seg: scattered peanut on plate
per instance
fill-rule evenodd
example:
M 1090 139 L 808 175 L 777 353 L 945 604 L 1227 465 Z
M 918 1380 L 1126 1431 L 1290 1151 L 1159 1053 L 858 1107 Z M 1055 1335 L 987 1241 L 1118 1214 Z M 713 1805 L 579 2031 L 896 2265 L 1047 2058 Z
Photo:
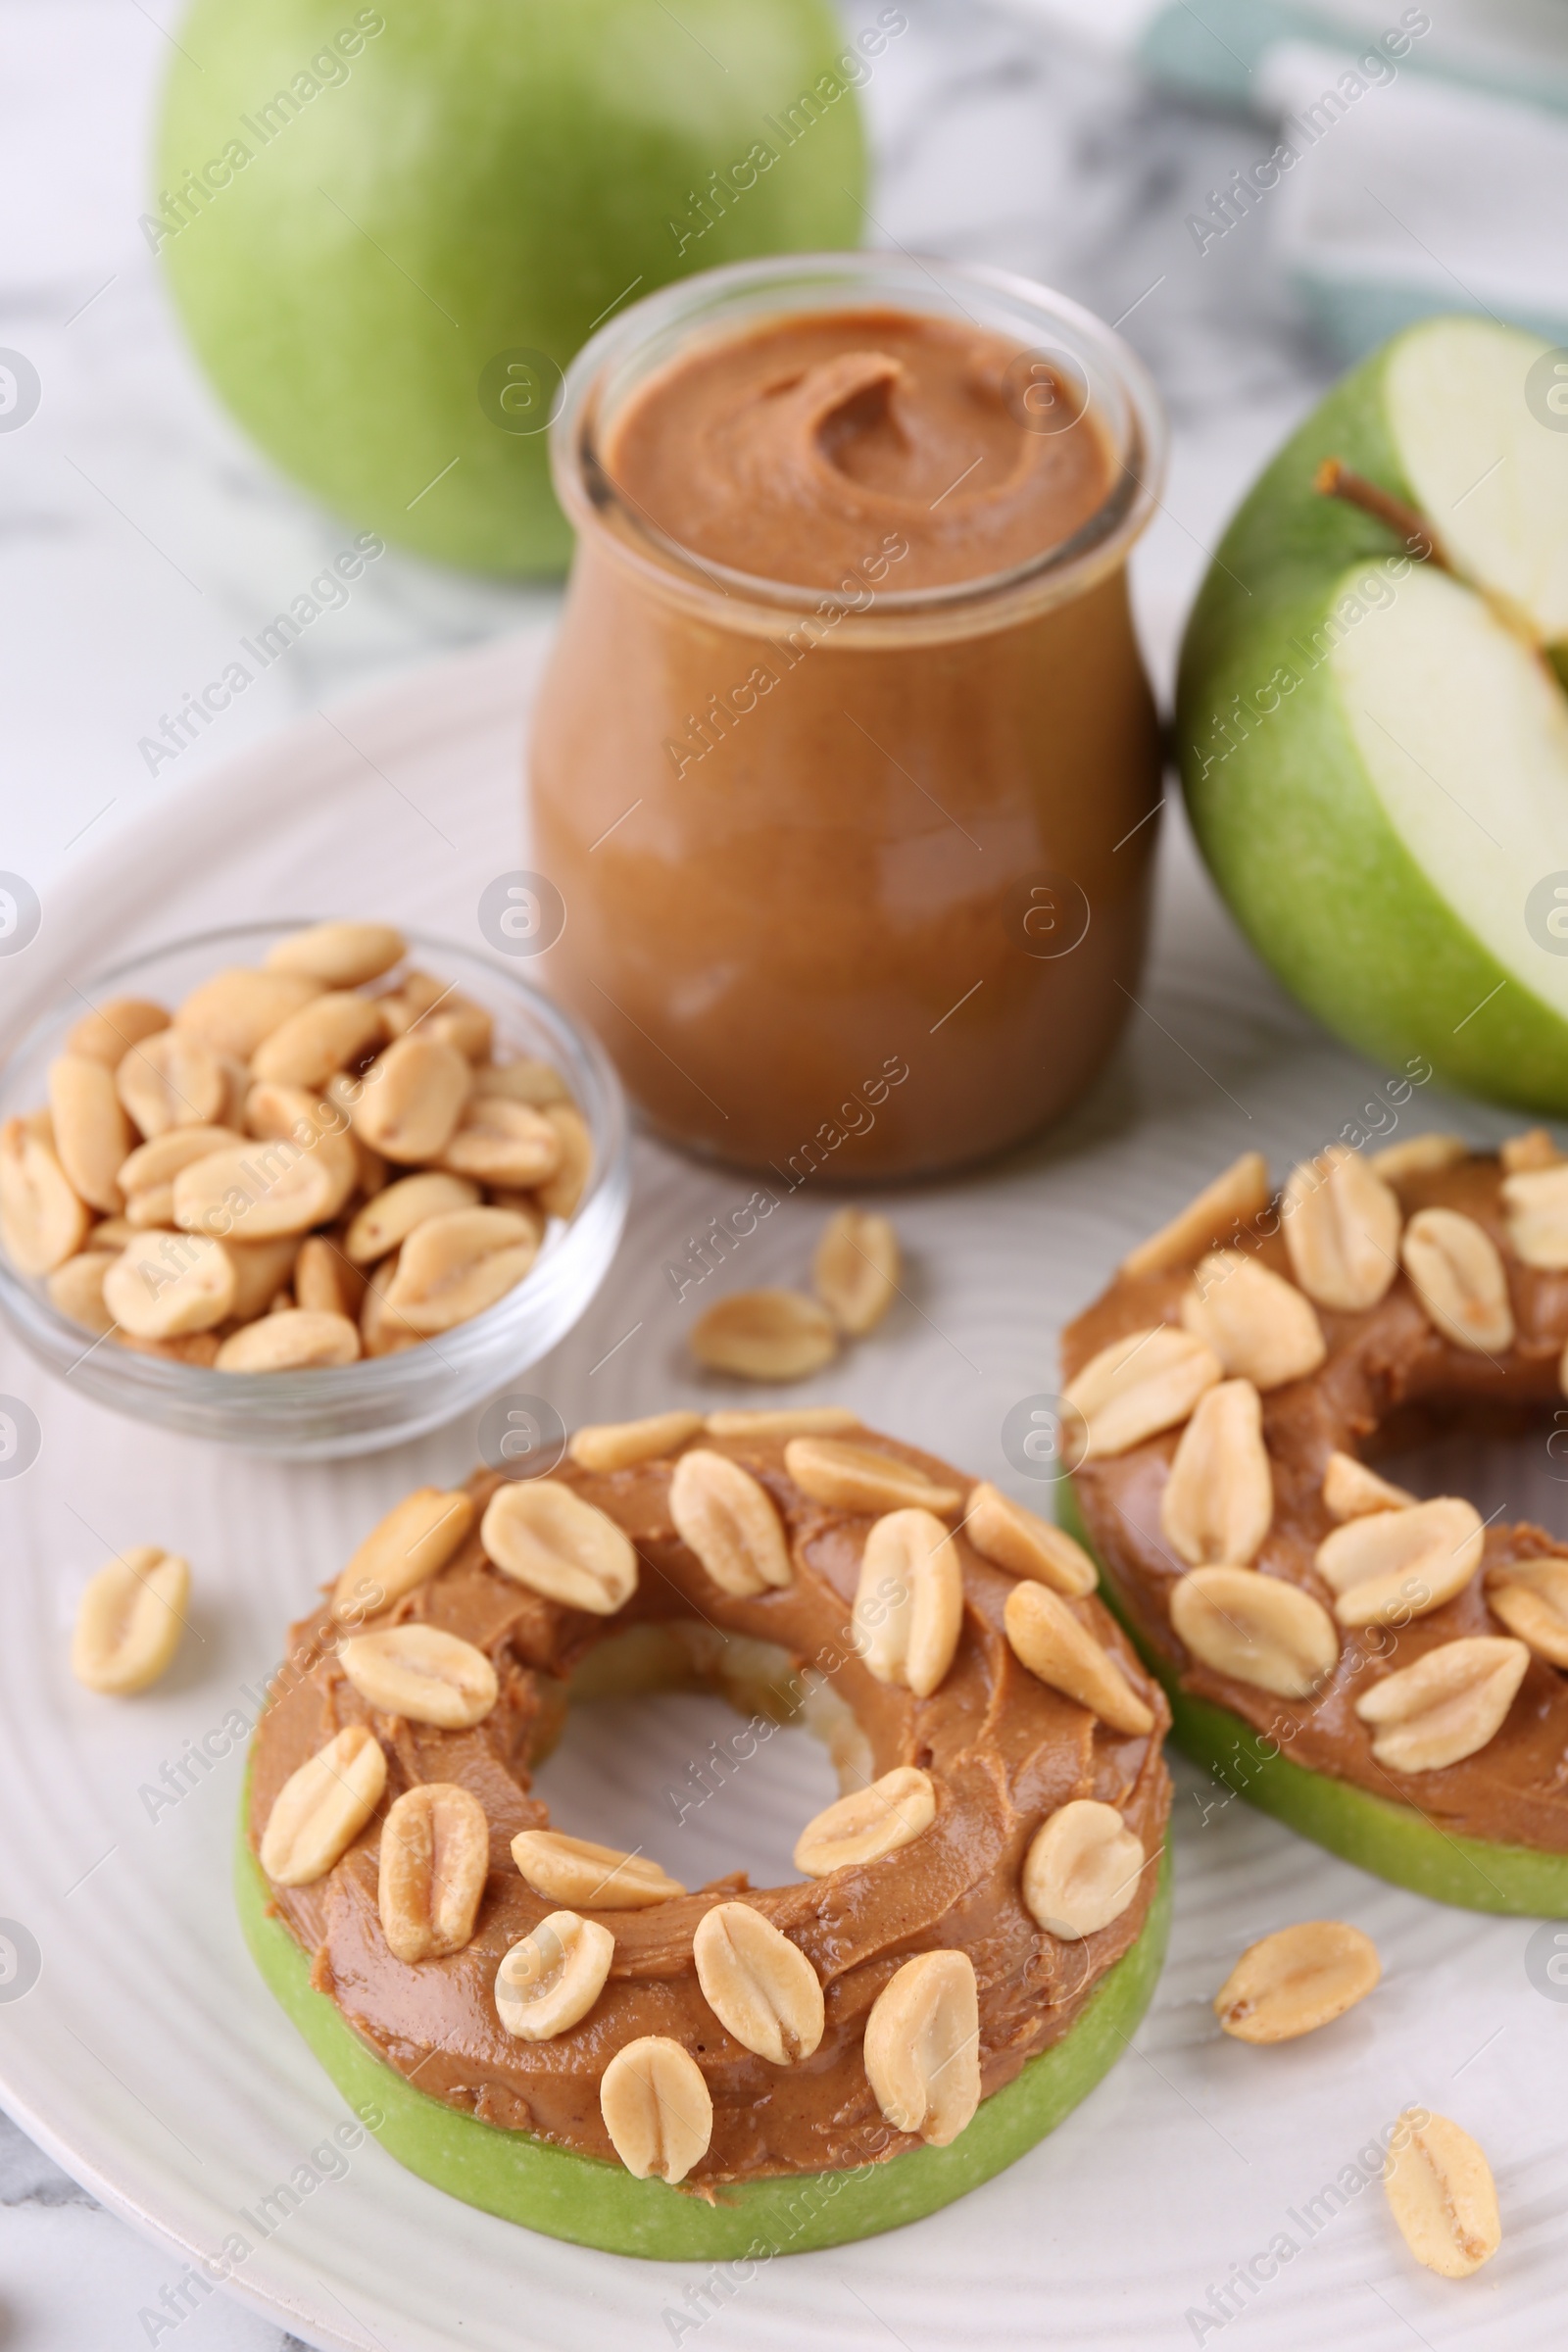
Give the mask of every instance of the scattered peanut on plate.
M 811 1261 L 814 1296 L 778 1287 L 736 1292 L 716 1300 L 694 1325 L 688 1344 L 699 1362 L 710 1369 L 760 1382 L 787 1382 L 808 1377 L 834 1359 L 842 1338 L 863 1337 L 883 1319 L 899 1290 L 902 1261 L 896 1233 L 888 1217 L 846 1206 L 831 1216 Z
M 142 1352 L 228 1372 L 298 1371 L 410 1348 L 490 1307 L 528 1274 L 552 1220 L 573 1216 L 592 1171 L 590 1131 L 559 1072 L 543 1059 L 494 1060 L 491 1014 L 440 979 L 404 967 L 405 939 L 385 923 L 330 920 L 277 941 L 262 967 L 217 971 L 173 1009 L 128 998 L 104 1003 L 78 1020 L 49 1070 L 48 1105 L 0 1127 L 0 1243 L 20 1275 L 44 1281 L 55 1308 L 86 1331 Z
M 1248 1947 L 1214 1998 L 1213 2007 L 1222 2031 L 1236 2038 L 1255 2043 L 1271 2043 L 1297 2038 L 1336 2020 L 1367 1995 L 1379 1984 L 1381 1966 L 1375 1944 L 1361 1930 L 1338 1921 L 1307 1921 L 1278 1931 Z
M 158 1546 L 141 1545 L 114 1557 L 88 1582 L 78 1604 L 71 1650 L 72 1672 L 87 1689 L 119 1696 L 134 1694 L 150 1687 L 169 1668 L 177 1646 L 189 1599 L 190 1574 L 186 1560 Z

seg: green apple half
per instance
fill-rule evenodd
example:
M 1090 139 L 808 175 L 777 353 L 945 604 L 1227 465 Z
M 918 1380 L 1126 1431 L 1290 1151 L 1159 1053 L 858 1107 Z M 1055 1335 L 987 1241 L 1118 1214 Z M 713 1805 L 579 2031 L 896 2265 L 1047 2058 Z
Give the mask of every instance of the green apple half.
M 639 2180 L 614 2164 L 560 2149 L 528 2134 L 489 2126 L 413 2087 L 359 2038 L 329 1997 L 312 1987 L 310 1960 L 269 1907 L 269 1888 L 246 1838 L 247 1793 L 236 1860 L 236 1899 L 245 1939 L 270 1989 L 346 2099 L 363 2115 L 379 2110 L 378 2141 L 410 2171 L 473 2206 L 555 2237 L 624 2254 L 670 2260 L 757 2260 L 852 2241 L 921 2219 L 1001 2172 L 1055 2128 L 1122 2055 L 1149 2004 L 1163 1959 L 1171 1911 L 1168 1853 L 1140 1936 L 1095 1990 L 1074 2028 L 982 2105 L 958 2140 L 846 2171 L 761 2180 L 716 2191 L 713 2204 L 655 2180 Z
M 1424 1055 L 1441 1078 L 1475 1094 L 1548 1113 L 1568 1113 L 1568 708 L 1553 663 L 1568 640 L 1568 416 L 1555 414 L 1548 347 L 1525 333 L 1470 317 L 1434 318 L 1407 329 L 1347 376 L 1303 424 L 1256 483 L 1224 537 L 1188 623 L 1180 670 L 1177 718 L 1186 800 L 1202 852 L 1241 927 L 1290 989 L 1348 1042 L 1391 1066 Z M 1313 487 L 1320 464 L 1332 458 L 1415 511 L 1429 522 L 1449 564 L 1409 560 L 1399 527 Z
M 563 371 L 598 320 L 671 279 L 755 255 L 854 245 L 862 234 L 865 163 L 857 88 L 908 21 L 894 7 L 853 39 L 819 0 L 414 0 L 361 8 L 356 0 L 193 0 L 172 49 L 146 236 L 163 256 L 176 307 L 213 383 L 242 424 L 284 469 L 342 514 L 426 556 L 494 572 L 528 574 L 564 567 L 571 540 L 550 487 L 544 430 Z
M 1568 1917 L 1568 1855 L 1452 1834 L 1411 1807 L 1380 1798 L 1350 1783 L 1298 1765 L 1236 1714 L 1182 1690 L 1172 1664 L 1146 1641 L 1096 1553 L 1075 1496 L 1065 1485 L 1058 1495 L 1057 1518 L 1101 1566 L 1100 1595 L 1124 1627 L 1140 1655 L 1165 1689 L 1172 1710 L 1171 1742 L 1220 1784 L 1337 1855 L 1396 1885 L 1458 1908 L 1528 1917 Z

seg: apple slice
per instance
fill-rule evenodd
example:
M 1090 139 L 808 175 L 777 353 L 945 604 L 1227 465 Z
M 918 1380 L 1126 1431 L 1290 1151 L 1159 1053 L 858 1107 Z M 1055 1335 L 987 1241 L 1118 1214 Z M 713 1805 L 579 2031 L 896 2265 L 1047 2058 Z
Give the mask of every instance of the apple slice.
M 858 2168 L 739 2180 L 709 2201 L 651 2180 L 636 2180 L 620 2166 L 553 2146 L 521 2129 L 500 2129 L 430 2094 L 385 2063 L 313 1981 L 311 1960 L 278 1918 L 244 1833 L 249 1797 L 242 1808 L 234 1886 L 242 1932 L 262 1976 L 329 2076 L 386 2151 L 413 2173 L 480 2210 L 568 2241 L 637 2257 L 688 2262 L 768 2258 L 854 2241 L 930 2214 L 996 2175 L 1056 2127 L 1124 2053 L 1151 2000 L 1164 1955 L 1171 1904 L 1168 1853 L 1145 1923 L 1133 1944 L 1098 1983 L 1059 2040 L 1026 2061 L 1018 2075 L 984 2100 L 967 2130 L 948 2148 L 917 2147 Z

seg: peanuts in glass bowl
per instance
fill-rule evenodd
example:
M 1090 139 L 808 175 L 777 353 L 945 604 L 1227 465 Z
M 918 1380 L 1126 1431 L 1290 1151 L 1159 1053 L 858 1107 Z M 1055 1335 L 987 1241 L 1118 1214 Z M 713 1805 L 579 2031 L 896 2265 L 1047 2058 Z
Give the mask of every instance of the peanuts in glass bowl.
M 552 1220 L 571 1221 L 595 1160 L 589 1127 L 562 1073 L 544 1057 L 496 1058 L 493 1014 L 446 980 L 406 966 L 403 935 L 383 923 L 329 921 L 277 939 L 260 966 L 232 965 L 200 982 L 174 1006 L 118 997 L 80 1018 L 48 1067 L 48 1102 L 0 1127 L 0 1243 L 17 1273 L 44 1283 L 52 1305 L 87 1333 L 143 1353 L 236 1374 L 337 1367 L 420 1347 L 493 1306 L 529 1274 Z

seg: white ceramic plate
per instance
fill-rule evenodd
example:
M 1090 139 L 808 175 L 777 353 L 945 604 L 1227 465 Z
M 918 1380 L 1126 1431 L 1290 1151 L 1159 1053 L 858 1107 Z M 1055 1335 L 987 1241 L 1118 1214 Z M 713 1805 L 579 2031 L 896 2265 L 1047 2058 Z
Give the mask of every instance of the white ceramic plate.
M 1553 1997 L 1533 1925 L 1446 1911 L 1382 1886 L 1178 1771 L 1173 1950 L 1152 2012 L 1118 2069 L 1054 2137 L 980 2192 L 910 2230 L 835 2251 L 777 2261 L 736 2291 L 704 2293 L 705 2272 L 587 2253 L 490 2220 L 408 2176 L 372 2144 L 311 2169 L 344 2109 L 252 1970 L 230 1912 L 229 1862 L 241 1754 L 180 1764 L 239 1711 L 281 1654 L 283 1631 L 380 1511 L 415 1482 L 461 1477 L 477 1450 L 470 1426 L 355 1465 L 281 1467 L 120 1422 L 3 1348 L 0 1388 L 37 1415 L 41 1454 L 0 1487 L 0 1909 L 37 1942 L 42 1973 L 0 1983 L 0 2096 L 21 2122 L 112 2207 L 167 2243 L 171 2286 L 194 2258 L 228 2259 L 233 2289 L 316 2345 L 421 2352 L 528 2346 L 766 2352 L 811 2340 L 858 2348 L 1265 2346 L 1557 2345 L 1568 2318 L 1562 2215 L 1568 2196 L 1568 2001 Z M 1007 1408 L 1055 1385 L 1055 1332 L 1121 1254 L 1248 1143 L 1282 1166 L 1356 1119 L 1380 1078 L 1312 1032 L 1244 956 L 1177 837 L 1170 844 L 1156 968 L 1122 1054 L 1094 1101 L 1050 1141 L 967 1181 L 906 1193 L 894 1203 L 911 1262 L 908 1302 L 809 1394 L 844 1398 L 873 1422 L 1028 1494 L 1000 1446 Z M 270 745 L 157 812 L 51 897 L 38 940 L 3 973 L 8 1023 L 66 973 L 199 925 L 306 907 L 383 913 L 470 939 L 482 885 L 518 864 L 521 711 L 541 648 L 535 638 L 466 658 Z M 730 1267 L 677 1302 L 663 1267 L 753 1186 L 642 1144 L 621 1257 L 582 1325 L 528 1380 L 571 1425 L 707 1397 L 682 1361 L 685 1327 L 719 1287 L 800 1278 L 825 1203 L 798 1195 L 765 1219 Z M 579 1717 L 546 1783 L 559 1815 L 589 1836 L 650 1844 L 688 1884 L 733 1866 L 783 1876 L 794 1825 L 832 1793 L 824 1762 L 802 1734 L 780 1736 L 678 1827 L 669 1793 L 735 1725 L 716 1702 L 668 1697 Z M 1359 2156 L 1410 2102 L 1455 2117 L 1494 2161 L 1506 2235 L 1498 2258 L 1469 2282 L 1445 2284 L 1411 2263 Z M 1260 2051 L 1220 2036 L 1207 2003 L 1242 1944 L 1290 1920 L 1327 1914 L 1362 1924 L 1384 1954 L 1384 1984 L 1359 2010 L 1314 2039 Z M 196 1571 L 195 1624 L 167 1682 L 135 1702 L 92 1697 L 70 1680 L 65 1639 L 80 1584 L 113 1548 L 153 1540 L 188 1553 Z M 1544 1450 L 1474 1465 L 1494 1500 L 1568 1529 L 1568 1497 Z M 1507 1122 L 1418 1095 L 1402 1119 L 1494 1138 Z M 261 2201 L 293 2180 L 298 2202 L 263 2234 Z

